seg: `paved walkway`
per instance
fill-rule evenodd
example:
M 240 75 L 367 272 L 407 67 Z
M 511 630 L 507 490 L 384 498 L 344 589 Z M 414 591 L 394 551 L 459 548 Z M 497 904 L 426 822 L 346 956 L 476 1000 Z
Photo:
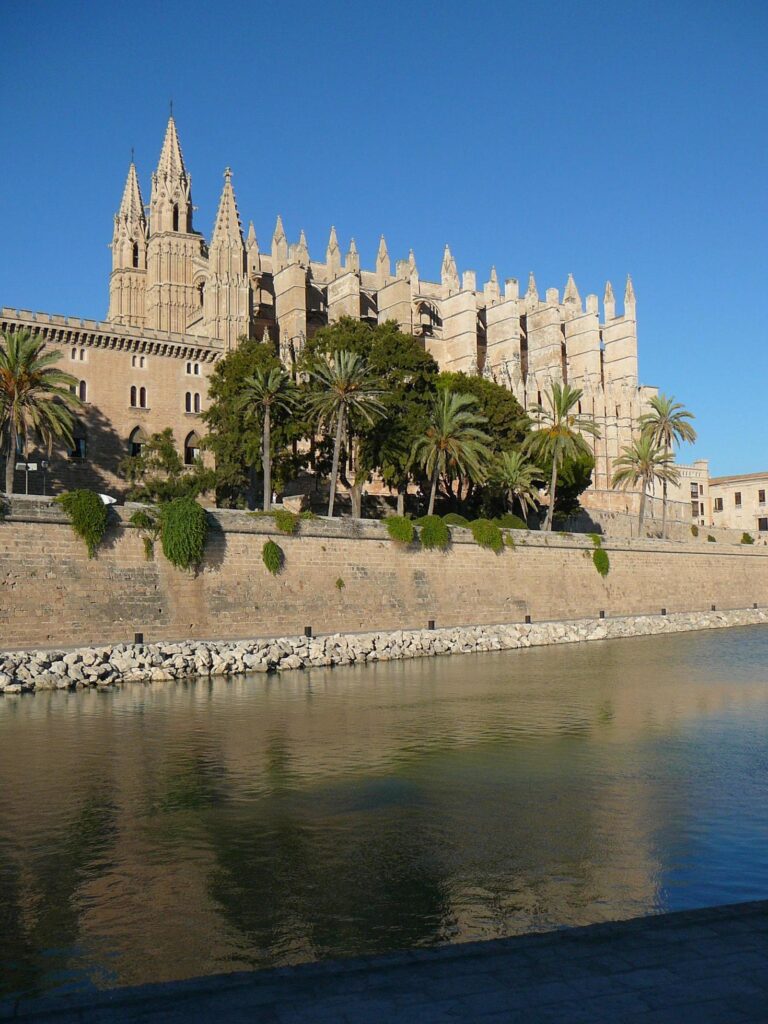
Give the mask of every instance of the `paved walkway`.
M 768 900 L 549 933 L 376 957 L 198 979 L 193 981 L 109 991 L 90 996 L 0 1003 L 0 1020 L 108 1024 L 241 1024 L 411 1024 L 519 1024 L 580 1024 L 590 1022 L 625 1024 L 738 1024 L 768 1021 Z

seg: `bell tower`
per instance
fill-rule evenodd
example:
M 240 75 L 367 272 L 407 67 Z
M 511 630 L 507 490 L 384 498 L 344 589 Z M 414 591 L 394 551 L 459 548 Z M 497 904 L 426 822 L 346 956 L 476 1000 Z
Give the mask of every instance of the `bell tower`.
M 166 331 L 185 332 L 189 323 L 200 316 L 199 296 L 193 282 L 193 260 L 203 253 L 203 239 L 192 227 L 191 179 L 185 167 L 175 121 L 170 115 L 157 168 L 152 177 L 149 229 L 147 251 L 146 326 Z
M 132 159 L 129 169 L 119 210 L 115 215 L 112 244 L 112 272 L 110 278 L 110 292 L 107 320 L 124 325 L 145 326 L 145 298 L 147 258 L 147 223 L 135 165 Z

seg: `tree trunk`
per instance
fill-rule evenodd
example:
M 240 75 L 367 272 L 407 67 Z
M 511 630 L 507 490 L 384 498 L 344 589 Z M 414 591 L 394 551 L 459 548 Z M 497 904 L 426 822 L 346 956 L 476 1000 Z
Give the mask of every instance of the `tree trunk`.
M 553 454 L 553 461 L 549 492 L 549 505 L 544 525 L 544 532 L 550 532 L 552 528 L 556 494 L 557 474 L 557 459 Z
M 437 463 L 436 463 L 432 481 L 428 511 L 428 515 L 434 515 L 434 508 L 439 472 Z
M 527 503 L 524 499 L 519 499 L 519 502 L 522 514 L 523 521 L 527 526 Z
M 328 512 L 328 517 L 333 517 L 335 500 L 336 486 L 339 467 L 339 461 L 341 444 L 344 428 L 344 407 L 339 408 L 336 434 L 335 438 L 330 485 Z
M 662 538 L 666 538 L 666 522 L 667 500 L 667 481 L 663 479 L 662 514 Z
M 405 491 L 402 485 L 399 485 L 397 491 L 397 515 L 402 517 L 405 513 Z
M 639 516 L 638 536 L 641 536 L 645 512 L 646 494 L 646 485 L 644 480 L 643 483 L 640 499 Z
M 9 495 L 13 494 L 16 451 L 16 437 L 15 426 L 11 418 L 8 428 L 8 443 L 6 451 L 5 486 L 5 492 Z
M 270 410 L 269 405 L 266 405 L 264 411 L 263 437 L 262 444 L 262 453 L 264 486 L 263 505 L 264 512 L 269 512 L 271 507 L 272 484 L 271 475 L 271 433 Z
M 349 490 L 350 494 L 352 518 L 362 519 L 362 491 L 363 481 L 358 482 L 357 478 L 350 486 Z

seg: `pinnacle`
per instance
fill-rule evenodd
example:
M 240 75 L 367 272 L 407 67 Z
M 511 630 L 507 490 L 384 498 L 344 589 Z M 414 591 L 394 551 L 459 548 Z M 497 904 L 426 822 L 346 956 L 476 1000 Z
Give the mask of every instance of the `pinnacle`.
M 171 179 L 181 177 L 186 177 L 187 173 L 184 163 L 176 126 L 173 116 L 171 115 L 168 122 L 156 174 L 165 176 Z
M 135 164 L 131 162 L 128 173 L 120 206 L 118 216 L 129 222 L 145 223 L 144 206 L 137 175 Z
M 328 245 L 328 251 L 330 252 L 339 249 L 338 242 L 335 226 L 332 226 L 331 228 Z
M 273 242 L 276 242 L 284 240 L 286 236 L 285 235 L 282 219 L 280 214 L 278 214 L 275 228 L 273 236 Z
M 628 273 L 624 299 L 625 303 L 635 301 L 635 294 L 631 277 Z
M 612 285 L 610 281 L 607 281 L 606 283 L 604 295 L 604 301 L 614 300 L 614 295 Z
M 378 253 L 379 257 L 386 256 L 388 253 L 387 245 L 383 233 L 380 238 L 380 241 L 378 249 Z
M 580 296 L 575 282 L 572 273 L 569 273 L 564 293 L 564 301 L 571 301 L 580 302 Z
M 253 221 L 249 221 L 249 226 L 247 238 L 247 242 L 249 247 L 253 246 L 255 245 L 258 250 L 258 244 L 255 232 Z
M 224 173 L 225 182 L 222 191 L 213 233 L 211 241 L 212 245 L 224 241 L 237 241 L 242 244 L 242 233 L 238 209 L 231 181 L 232 172 L 228 167 Z

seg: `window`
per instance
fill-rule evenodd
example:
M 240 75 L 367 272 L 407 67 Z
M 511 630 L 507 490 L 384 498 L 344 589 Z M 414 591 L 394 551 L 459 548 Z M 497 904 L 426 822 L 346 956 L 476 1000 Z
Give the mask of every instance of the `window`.
M 189 391 L 185 395 L 185 411 L 189 414 L 192 410 L 192 395 Z
M 86 458 L 87 445 L 85 436 L 75 436 L 73 439 L 73 445 L 69 452 L 70 459 L 82 460 Z
M 188 435 L 184 445 L 184 459 L 185 465 L 193 465 L 196 460 L 200 457 L 200 442 L 197 434 L 193 432 Z
M 703 503 L 699 503 L 699 514 L 702 518 L 705 514 L 705 508 Z
M 144 444 L 146 443 L 146 437 L 142 429 L 137 426 L 131 433 L 129 437 L 128 446 L 129 454 L 134 457 L 140 455 Z
M 87 384 L 85 380 L 80 380 L 78 388 L 78 396 L 81 402 L 87 402 Z
M 735 492 L 734 498 L 735 500 L 735 507 L 740 508 L 742 504 L 742 496 L 741 492 Z
M 758 532 L 768 532 L 768 517 L 759 517 L 758 520 Z
M 130 391 L 130 406 L 135 408 L 137 405 L 137 390 L 136 386 L 131 386 Z
M 179 213 L 178 204 L 174 204 L 173 208 L 172 223 L 172 231 L 179 231 Z
M 699 494 L 698 483 L 692 482 L 690 486 L 691 492 L 691 498 L 698 498 Z
M 71 353 L 71 359 L 76 361 L 78 357 L 78 353 L 76 348 L 72 348 Z
M 200 364 L 197 362 L 186 362 L 186 373 L 189 375 L 200 375 Z
M 132 256 L 132 264 L 134 268 L 139 268 L 139 250 L 138 243 L 134 243 L 133 247 Z
M 765 489 L 759 489 L 758 492 L 758 500 L 759 504 L 765 504 L 766 500 L 766 493 Z
M 139 357 L 139 367 L 141 368 L 145 368 L 145 358 L 143 355 Z
M 79 361 L 85 361 L 86 355 L 85 349 L 81 349 L 79 353 Z
M 200 413 L 201 409 L 201 398 L 199 393 L 194 393 L 194 400 L 193 404 L 195 413 Z
M 137 360 L 137 356 L 136 355 L 132 355 L 131 360 L 131 365 L 132 367 L 136 367 Z
M 719 512 L 723 511 L 723 497 L 716 497 L 714 500 L 714 511 Z
M 147 408 L 147 393 L 145 387 L 141 387 L 139 390 L 139 404 L 140 408 Z

